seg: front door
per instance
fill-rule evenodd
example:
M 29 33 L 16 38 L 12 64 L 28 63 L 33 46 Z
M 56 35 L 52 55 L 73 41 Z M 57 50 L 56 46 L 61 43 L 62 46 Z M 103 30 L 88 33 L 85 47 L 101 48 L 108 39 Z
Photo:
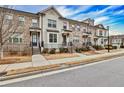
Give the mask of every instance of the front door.
M 66 35 L 63 35 L 63 44 L 66 45 L 67 41 Z
M 37 33 L 32 33 L 32 45 L 33 47 L 37 47 L 38 46 L 37 42 L 38 36 L 37 38 Z

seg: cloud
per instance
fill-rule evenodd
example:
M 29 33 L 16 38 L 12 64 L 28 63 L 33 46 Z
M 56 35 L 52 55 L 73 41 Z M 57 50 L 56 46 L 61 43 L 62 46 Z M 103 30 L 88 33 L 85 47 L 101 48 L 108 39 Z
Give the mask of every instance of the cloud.
M 124 10 L 121 10 L 119 11 L 112 13 L 115 15 L 124 15 Z
M 118 31 L 110 31 L 110 35 L 121 35 L 124 34 Z
M 104 21 L 108 20 L 110 18 L 106 16 L 104 16 L 102 17 L 96 18 L 95 20 L 95 24 L 102 23 Z
M 71 8 L 73 7 L 67 8 L 67 6 L 56 6 L 58 11 L 62 14 L 60 15 L 63 15 L 65 17 L 72 16 L 83 11 L 85 11 L 91 8 L 93 6 L 88 5 L 90 6 L 86 5 L 88 6 L 79 6 L 75 9 Z

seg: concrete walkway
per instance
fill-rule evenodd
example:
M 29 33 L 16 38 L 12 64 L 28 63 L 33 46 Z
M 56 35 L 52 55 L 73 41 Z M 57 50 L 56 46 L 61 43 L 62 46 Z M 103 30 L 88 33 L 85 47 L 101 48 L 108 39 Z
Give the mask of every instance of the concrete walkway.
M 82 59 L 83 58 L 87 56 L 82 54 L 77 53 L 75 53 L 81 57 L 66 58 L 62 59 L 50 60 L 46 60 L 43 56 L 39 54 L 35 55 L 32 56 L 32 62 L 21 63 L 17 63 L 11 64 L 0 65 L 0 72 L 1 72 L 14 69 L 18 69 L 22 68 L 31 67 L 41 66 L 53 64 L 62 63 L 73 61 L 77 61 Z
M 49 65 L 48 61 L 40 54 L 36 54 L 38 55 L 33 55 L 32 57 L 32 61 L 33 67 L 46 65 Z
M 78 61 L 83 59 L 87 59 L 94 58 L 100 56 L 104 54 L 105 55 L 110 55 L 120 53 L 124 53 L 124 48 L 123 50 L 115 51 L 117 52 L 112 52 L 108 53 L 104 51 L 101 51 L 102 54 L 93 55 L 87 56 L 83 54 L 79 53 L 77 53 L 75 54 L 79 55 L 79 57 L 67 58 L 62 59 L 50 60 L 46 60 L 43 56 L 39 54 L 35 55 L 32 56 L 32 62 L 21 63 L 9 64 L 4 65 L 0 65 L 0 72 L 6 71 L 9 70 L 22 68 L 31 67 L 42 66 L 46 65 L 63 63 L 73 61 Z

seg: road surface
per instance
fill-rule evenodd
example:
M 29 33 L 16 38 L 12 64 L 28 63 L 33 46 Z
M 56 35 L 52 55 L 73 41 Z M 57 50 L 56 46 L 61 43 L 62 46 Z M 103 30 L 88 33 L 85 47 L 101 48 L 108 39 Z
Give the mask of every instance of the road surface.
M 120 57 L 112 60 L 103 61 L 100 63 L 98 63 L 93 65 L 87 66 L 82 66 L 81 68 L 73 69 L 75 70 L 70 70 L 59 73 L 46 76 L 35 78 L 28 80 L 26 80 L 9 84 L 2 86 L 11 87 L 80 87 L 110 87 L 108 86 L 112 87 L 117 86 L 117 87 L 122 86 L 124 87 L 124 57 Z

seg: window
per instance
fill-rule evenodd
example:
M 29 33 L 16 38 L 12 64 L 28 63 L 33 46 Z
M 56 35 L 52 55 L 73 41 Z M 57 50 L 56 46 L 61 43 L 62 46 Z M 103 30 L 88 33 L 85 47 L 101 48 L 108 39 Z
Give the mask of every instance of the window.
M 56 43 L 57 41 L 57 34 L 49 34 L 49 42 L 52 43 Z
M 100 31 L 99 34 L 101 37 L 103 35 L 102 31 Z
M 18 33 L 17 33 L 13 35 L 9 38 L 9 43 L 21 43 L 22 42 L 22 38 L 20 34 Z
M 71 25 L 71 30 L 75 30 L 75 25 Z
M 19 26 L 23 26 L 24 24 L 25 18 L 22 16 L 20 16 L 19 19 Z
M 48 19 L 48 27 L 56 28 L 56 21 L 54 20 Z
M 16 37 L 14 37 L 13 40 L 14 43 L 18 43 L 19 41 L 20 40 Z
M 86 29 L 83 29 L 83 32 L 86 32 Z
M 77 30 L 80 31 L 80 25 L 77 25 Z
M 67 29 L 67 23 L 65 21 L 63 24 L 63 29 Z
M 5 23 L 7 24 L 11 24 L 13 17 L 12 15 L 5 15 Z
M 79 36 L 74 36 L 73 39 L 74 44 L 75 43 L 79 43 Z
M 38 27 L 38 20 L 36 19 L 32 19 L 32 27 Z

